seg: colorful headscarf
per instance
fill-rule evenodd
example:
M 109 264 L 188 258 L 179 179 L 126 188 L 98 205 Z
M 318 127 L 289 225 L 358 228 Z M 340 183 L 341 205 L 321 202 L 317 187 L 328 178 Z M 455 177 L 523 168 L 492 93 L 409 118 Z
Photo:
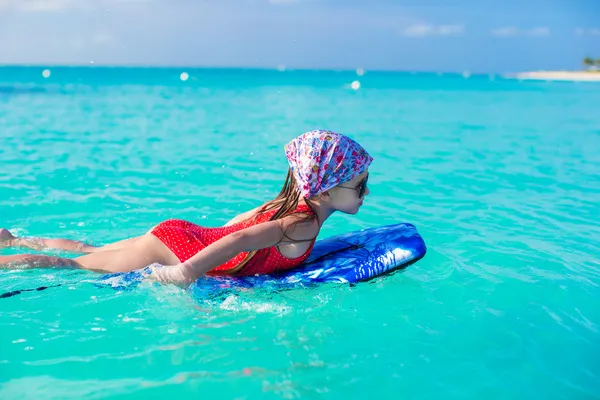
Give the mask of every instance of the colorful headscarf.
M 287 159 L 298 185 L 299 191 L 304 198 L 308 198 L 351 180 L 365 171 L 371 163 L 373 159 L 357 142 L 343 135 L 334 132 L 323 130 L 313 130 L 297 137 L 284 146 Z

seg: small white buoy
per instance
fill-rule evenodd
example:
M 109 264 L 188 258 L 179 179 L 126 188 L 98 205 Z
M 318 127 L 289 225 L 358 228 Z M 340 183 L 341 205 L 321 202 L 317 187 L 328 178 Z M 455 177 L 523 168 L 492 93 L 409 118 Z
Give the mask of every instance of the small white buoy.
M 365 72 L 363 68 L 357 68 L 356 70 L 356 74 L 359 76 L 363 76 Z
M 280 64 L 277 66 L 277 70 L 280 72 L 284 72 L 286 70 L 286 66 L 282 64 Z
M 464 71 L 462 74 L 463 78 L 468 79 L 471 75 L 469 71 Z
M 42 74 L 43 78 L 49 78 L 51 74 L 51 71 L 48 69 L 46 69 L 42 71 Z
M 356 80 L 351 83 L 351 87 L 353 90 L 357 90 L 359 89 L 361 85 L 359 81 L 357 80 Z
M 183 81 L 187 81 L 189 77 L 189 74 L 186 72 L 182 72 L 180 75 L 180 80 Z

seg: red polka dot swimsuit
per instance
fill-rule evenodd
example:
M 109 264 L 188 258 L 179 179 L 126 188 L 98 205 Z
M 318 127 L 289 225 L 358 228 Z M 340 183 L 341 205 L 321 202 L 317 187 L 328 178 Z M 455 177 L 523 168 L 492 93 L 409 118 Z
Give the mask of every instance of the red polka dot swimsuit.
M 213 228 L 200 226 L 184 220 L 173 219 L 162 222 L 149 232 L 162 241 L 180 261 L 184 262 L 209 245 L 232 233 L 251 226 L 269 221 L 278 209 L 274 209 L 261 214 L 257 217 L 228 226 Z M 276 246 L 259 250 L 255 255 L 241 270 L 236 272 L 235 275 L 242 275 L 269 274 L 278 271 L 291 269 L 299 265 L 309 256 L 314 244 L 314 239 L 305 253 L 299 257 L 291 259 L 282 255 Z M 248 253 L 244 252 L 210 271 L 207 275 L 226 275 L 243 260 Z M 313 211 L 306 205 L 302 204 L 298 206 L 293 213 L 303 213 L 314 215 Z

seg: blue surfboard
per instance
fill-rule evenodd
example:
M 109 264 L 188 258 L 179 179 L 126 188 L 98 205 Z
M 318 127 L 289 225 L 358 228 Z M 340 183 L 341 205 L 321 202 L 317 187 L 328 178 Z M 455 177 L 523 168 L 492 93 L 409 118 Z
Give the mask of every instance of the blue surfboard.
M 426 244 L 413 224 L 401 223 L 381 227 L 364 229 L 335 236 L 317 241 L 308 259 L 300 266 L 291 270 L 268 275 L 237 277 L 222 276 L 218 277 L 202 277 L 190 286 L 191 292 L 196 296 L 202 298 L 210 297 L 224 290 L 258 287 L 278 289 L 298 287 L 330 282 L 337 283 L 355 283 L 369 280 L 405 267 L 421 259 L 426 253 Z M 145 269 L 124 273 L 102 275 L 94 284 L 102 286 L 110 286 L 116 289 L 130 288 L 144 279 L 149 267 Z

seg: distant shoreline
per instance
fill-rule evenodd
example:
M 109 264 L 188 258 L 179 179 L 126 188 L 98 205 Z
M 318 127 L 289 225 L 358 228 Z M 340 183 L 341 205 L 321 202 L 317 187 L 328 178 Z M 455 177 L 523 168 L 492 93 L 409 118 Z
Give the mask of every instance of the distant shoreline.
M 489 77 L 492 81 L 497 77 L 509 79 L 546 81 L 565 81 L 600 82 L 600 70 L 594 71 L 569 71 L 565 70 L 549 71 L 505 72 L 499 71 L 495 72 L 473 71 L 474 72 L 451 70 L 446 71 L 438 70 L 421 70 L 349 68 L 324 68 L 269 66 L 241 66 L 181 65 L 121 64 L 105 64 L 101 63 L 87 64 L 41 64 L 26 63 L 22 64 L 0 63 L 0 71 L 7 69 L 17 69 L 38 70 L 33 72 L 45 74 L 49 70 L 48 77 L 54 74 L 54 70 L 77 69 L 102 70 L 136 70 L 140 69 L 149 70 L 168 70 L 191 75 L 198 71 L 222 70 L 227 71 L 251 71 L 304 72 L 318 72 L 351 73 L 360 77 L 366 74 L 378 73 L 387 74 L 397 74 L 451 76 L 460 75 L 466 79 L 473 77 Z
M 525 80 L 542 80 L 565 81 L 584 81 L 588 82 L 595 81 L 600 82 L 600 71 L 536 71 L 532 72 L 526 72 L 514 74 L 513 77 Z

